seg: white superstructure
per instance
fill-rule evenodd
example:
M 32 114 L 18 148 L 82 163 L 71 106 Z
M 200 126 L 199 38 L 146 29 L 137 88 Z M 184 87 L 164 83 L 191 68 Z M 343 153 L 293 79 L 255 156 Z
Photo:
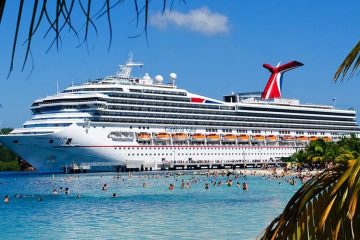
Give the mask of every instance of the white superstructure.
M 170 74 L 169 83 L 165 83 L 164 78 L 159 75 L 153 79 L 147 74 L 141 78 L 130 77 L 132 67 L 143 65 L 130 60 L 124 65 L 120 65 L 120 71 L 114 75 L 88 82 L 78 86 L 70 86 L 61 93 L 36 100 L 31 107 L 34 114 L 31 120 L 25 122 L 21 128 L 14 129 L 10 134 L 0 136 L 0 141 L 41 172 L 63 172 L 65 167 L 73 165 L 91 168 L 106 166 L 117 168 L 156 168 L 167 162 L 239 162 L 266 161 L 288 156 L 304 146 L 312 140 L 322 138 L 326 141 L 335 141 L 342 136 L 359 133 L 354 110 L 335 109 L 331 106 L 300 104 L 298 100 L 280 98 L 269 100 L 263 100 L 258 93 L 232 94 L 224 97 L 224 102 L 191 93 L 176 86 L 176 74 Z

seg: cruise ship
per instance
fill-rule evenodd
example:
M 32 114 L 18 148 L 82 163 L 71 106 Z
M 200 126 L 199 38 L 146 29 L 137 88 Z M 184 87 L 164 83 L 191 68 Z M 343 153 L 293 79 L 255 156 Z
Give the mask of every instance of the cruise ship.
M 113 75 L 89 81 L 79 85 L 72 85 L 60 93 L 35 100 L 31 107 L 33 117 L 7 135 L 0 135 L 0 141 L 29 163 L 39 172 L 63 172 L 71 166 L 91 171 L 102 169 L 123 170 L 149 170 L 158 169 L 166 163 L 216 163 L 239 162 L 245 163 L 273 161 L 290 155 L 304 147 L 313 140 L 336 141 L 342 137 L 360 133 L 356 120 L 356 112 L 352 109 L 336 109 L 332 106 L 325 105 L 301 104 L 299 100 L 281 98 L 281 85 L 283 72 L 302 66 L 300 62 L 294 61 L 275 67 L 268 64 L 262 65 L 272 73 L 263 92 L 232 93 L 219 100 L 192 93 L 176 86 L 177 75 L 172 72 L 166 82 L 160 74 L 152 78 L 146 73 L 143 77 L 133 77 L 131 73 L 134 67 L 142 67 L 142 63 L 129 60 Z

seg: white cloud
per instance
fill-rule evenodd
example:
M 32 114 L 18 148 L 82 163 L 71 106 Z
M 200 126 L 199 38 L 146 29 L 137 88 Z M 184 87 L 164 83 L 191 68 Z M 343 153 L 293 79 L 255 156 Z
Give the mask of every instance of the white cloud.
M 149 21 L 150 25 L 163 29 L 167 28 L 169 26 L 173 25 L 196 32 L 198 32 L 207 35 L 213 35 L 218 34 L 225 33 L 229 32 L 229 24 L 228 17 L 224 15 L 218 13 L 212 12 L 206 7 L 202 7 L 202 8 L 189 11 L 188 13 L 183 13 L 175 11 L 168 11 L 163 14 L 158 12 L 150 17 Z

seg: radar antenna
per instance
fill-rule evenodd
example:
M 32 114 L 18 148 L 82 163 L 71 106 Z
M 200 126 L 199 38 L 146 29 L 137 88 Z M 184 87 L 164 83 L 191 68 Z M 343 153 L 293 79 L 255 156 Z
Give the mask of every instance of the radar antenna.
M 118 77 L 124 79 L 129 79 L 131 74 L 132 68 L 132 67 L 137 66 L 142 67 L 144 64 L 140 62 L 134 62 L 132 61 L 133 57 L 133 54 L 131 53 L 129 53 L 128 62 L 127 60 L 126 64 L 120 65 L 119 64 L 120 70 L 116 75 Z

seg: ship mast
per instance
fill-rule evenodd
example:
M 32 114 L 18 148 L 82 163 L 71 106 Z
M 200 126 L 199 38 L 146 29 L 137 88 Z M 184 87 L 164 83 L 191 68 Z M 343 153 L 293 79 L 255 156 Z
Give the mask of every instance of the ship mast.
M 123 79 L 129 79 L 131 74 L 132 68 L 136 66 L 142 67 L 144 64 L 140 62 L 132 62 L 133 56 L 131 52 L 129 55 L 128 61 L 123 65 L 119 65 L 120 69 L 120 70 L 116 75 L 116 77 Z

